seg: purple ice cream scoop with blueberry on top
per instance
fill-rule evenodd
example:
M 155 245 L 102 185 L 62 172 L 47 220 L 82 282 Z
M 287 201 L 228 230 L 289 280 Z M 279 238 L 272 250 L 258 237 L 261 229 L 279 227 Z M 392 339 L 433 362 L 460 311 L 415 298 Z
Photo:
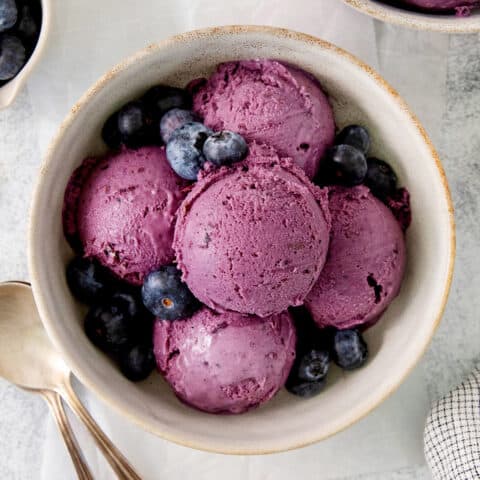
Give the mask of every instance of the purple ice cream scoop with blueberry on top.
M 252 144 L 246 160 L 229 168 L 223 168 L 207 173 L 201 177 L 180 207 L 175 230 L 174 246 L 177 261 L 185 282 L 196 297 L 204 304 L 218 311 L 232 311 L 264 317 L 282 312 L 291 306 L 300 306 L 320 274 L 327 256 L 330 226 L 326 190 L 314 186 L 299 167 L 290 159 L 282 158 L 271 148 Z
M 274 60 L 263 59 L 223 63 L 218 66 L 216 71 L 204 84 L 198 83 L 194 90 L 194 110 L 203 120 L 206 125 L 214 130 L 231 130 L 240 134 L 249 142 L 263 143 L 272 147 L 282 156 L 292 158 L 312 179 L 316 173 L 325 150 L 334 143 L 335 125 L 332 109 L 326 96 L 317 80 L 305 71 Z

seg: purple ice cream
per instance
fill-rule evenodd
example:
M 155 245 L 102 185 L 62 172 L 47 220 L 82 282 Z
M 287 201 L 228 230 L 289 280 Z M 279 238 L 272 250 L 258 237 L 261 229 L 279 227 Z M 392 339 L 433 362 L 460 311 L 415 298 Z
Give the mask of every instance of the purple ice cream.
M 172 322 L 157 320 L 154 327 L 154 351 L 158 367 L 172 387 L 178 397 L 188 404 L 206 412 L 217 413 L 241 413 L 268 401 L 283 387 L 295 358 L 296 333 L 292 320 L 288 312 L 262 319 L 258 317 L 250 317 L 231 312 L 219 314 L 204 307 L 188 319 Z
M 399 292 L 404 273 L 406 260 L 406 249 L 404 236 L 401 226 L 387 206 L 371 194 L 367 187 L 361 186 L 352 188 L 331 187 L 329 201 L 332 223 L 329 254 L 324 268 L 317 282 L 307 297 L 305 304 L 317 324 L 321 327 L 332 326 L 342 329 L 360 326 L 366 327 L 374 324 Z
M 335 126 L 333 112 L 327 98 L 316 79 L 304 71 L 281 63 L 277 61 L 264 59 L 224 63 L 218 66 L 216 72 L 203 85 L 196 80 L 194 89 L 194 111 L 203 118 L 206 125 L 214 130 L 231 130 L 239 133 L 250 142 L 264 143 L 274 148 L 282 156 L 291 157 L 312 179 L 317 171 L 320 161 L 326 150 L 334 142 Z
M 469 9 L 480 6 L 480 0 L 401 0 L 400 3 L 402 3 L 413 6 L 426 10 L 436 11 L 449 10 L 456 10 L 462 13 L 460 9 L 465 8 L 467 13 Z
M 166 159 L 164 148 L 158 147 L 144 147 L 137 150 L 124 149 L 101 158 L 87 158 L 73 174 L 66 189 L 63 214 L 64 230 L 67 239 L 86 256 L 95 258 L 120 278 L 134 284 L 141 284 L 145 274 L 158 267 L 172 262 L 175 258 L 172 246 L 175 218 L 178 207 L 186 194 L 185 190 L 188 184 L 174 173 Z
M 282 312 L 290 306 L 301 305 L 321 272 L 327 255 L 330 225 L 326 190 L 315 187 L 291 159 L 281 159 L 272 148 L 252 144 L 247 160 L 230 168 L 223 168 L 203 175 L 180 207 L 175 232 L 174 244 L 178 265 L 189 288 L 202 303 L 218 311 L 233 311 L 265 317 Z

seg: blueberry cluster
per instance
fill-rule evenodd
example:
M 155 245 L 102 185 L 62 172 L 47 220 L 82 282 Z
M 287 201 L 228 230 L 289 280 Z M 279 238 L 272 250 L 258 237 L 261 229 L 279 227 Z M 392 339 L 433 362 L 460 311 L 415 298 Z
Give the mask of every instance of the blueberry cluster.
M 132 381 L 139 381 L 144 379 L 151 373 L 155 366 L 152 341 L 153 316 L 147 311 L 143 305 L 140 292 L 132 286 L 123 284 L 112 277 L 107 270 L 99 264 L 95 260 L 76 256 L 67 266 L 66 275 L 67 283 L 73 295 L 79 300 L 90 307 L 84 321 L 84 331 L 92 343 L 117 361 L 123 374 Z
M 42 13 L 39 0 L 0 0 L 0 86 L 1 86 L 16 76 L 26 63 L 33 51 L 38 40 L 40 30 Z
M 295 311 L 295 319 L 298 338 L 297 343 L 296 359 L 286 383 L 287 390 L 291 393 L 304 398 L 309 398 L 316 395 L 322 391 L 325 385 L 328 372 L 332 361 L 345 370 L 354 370 L 363 366 L 368 358 L 368 348 L 360 332 L 354 329 L 338 330 L 331 328 L 320 329 L 316 326 L 306 310 L 302 308 Z
M 317 179 L 318 183 L 322 185 L 335 184 L 347 186 L 366 185 L 376 197 L 383 201 L 394 194 L 397 188 L 397 177 L 391 166 L 381 159 L 367 156 L 371 143 L 369 133 L 364 127 L 357 125 L 351 125 L 346 127 L 338 134 L 334 145 L 328 152 L 322 163 Z
M 160 129 L 160 123 L 163 116 L 172 109 L 187 110 L 192 107 L 192 99 L 188 92 L 182 89 L 163 85 L 157 85 L 148 90 L 140 98 L 128 102 L 110 116 L 105 123 L 102 130 L 102 138 L 110 149 L 116 149 L 123 145 L 133 149 L 146 145 L 162 145 L 162 140 Z
M 248 148 L 244 138 L 235 132 L 225 131 L 215 133 L 200 123 L 196 122 L 188 122 L 183 125 L 172 132 L 166 147 L 166 152 L 167 158 L 174 171 L 181 177 L 188 180 L 196 180 L 199 172 L 202 168 L 205 162 L 209 162 L 217 166 L 228 165 L 241 160 L 246 156 Z
M 66 272 L 67 283 L 71 292 L 76 298 L 90 307 L 84 321 L 85 333 L 92 343 L 117 361 L 123 374 L 132 381 L 139 381 L 148 377 L 155 365 L 152 341 L 153 316 L 172 321 L 191 316 L 200 304 L 181 280 L 181 274 L 174 265 L 165 266 L 147 275 L 141 289 L 126 284 L 112 277 L 108 271 L 95 260 L 78 256 L 69 263 Z
M 141 98 L 127 103 L 109 117 L 103 126 L 102 138 L 110 148 L 117 149 L 123 144 L 130 148 L 136 148 L 146 145 L 166 145 L 166 156 L 173 170 L 181 177 L 194 182 L 204 164 L 209 162 L 217 166 L 228 165 L 243 159 L 247 155 L 248 148 L 244 138 L 235 132 L 225 131 L 215 133 L 200 122 L 195 113 L 191 111 L 192 103 L 191 95 L 185 90 L 169 86 L 160 85 L 150 88 Z

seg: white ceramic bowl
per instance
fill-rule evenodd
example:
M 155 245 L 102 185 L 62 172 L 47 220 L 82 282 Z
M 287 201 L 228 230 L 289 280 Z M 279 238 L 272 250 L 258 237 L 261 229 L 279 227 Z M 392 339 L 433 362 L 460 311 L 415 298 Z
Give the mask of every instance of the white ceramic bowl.
M 399 96 L 378 74 L 343 50 L 311 36 L 275 28 L 234 26 L 209 29 L 182 34 L 145 49 L 114 68 L 98 81 L 72 109 L 52 143 L 40 170 L 31 213 L 29 237 L 29 262 L 34 293 L 41 317 L 49 334 L 79 379 L 114 409 L 155 434 L 181 444 L 212 451 L 240 454 L 252 454 L 287 450 L 321 440 L 351 425 L 372 410 L 397 388 L 424 352 L 440 320 L 448 295 L 454 260 L 455 240 L 453 211 L 446 178 L 436 153 L 419 122 Z M 371 359 L 365 368 L 348 375 L 335 370 L 324 393 L 310 400 L 301 400 L 283 391 L 265 406 L 240 416 L 217 416 L 199 412 L 180 403 L 160 375 L 154 374 L 144 383 L 134 384 L 124 379 L 115 366 L 88 341 L 82 330 L 83 308 L 71 298 L 65 280 L 65 265 L 73 254 L 63 237 L 61 215 L 64 190 L 70 175 L 86 156 L 104 151 L 100 135 L 101 126 L 109 114 L 125 102 L 140 94 L 149 86 L 160 82 L 182 86 L 193 78 L 208 75 L 220 61 L 257 57 L 276 58 L 300 66 L 319 78 L 330 97 L 339 127 L 355 121 L 367 126 L 373 135 L 373 153 L 391 162 L 398 173 L 402 185 L 407 185 L 412 195 L 413 222 L 408 232 L 408 266 L 401 294 L 389 309 L 383 320 L 366 334 L 371 350 Z
M 453 15 L 417 12 L 399 7 L 386 4 L 379 0 L 342 0 L 347 4 L 360 11 L 377 19 L 382 21 L 417 29 L 435 31 L 446 33 L 473 33 L 480 32 L 480 10 L 474 10 L 470 16 L 466 17 L 458 17 Z
M 20 72 L 15 77 L 0 88 L 0 109 L 8 107 L 14 100 L 24 85 L 28 77 L 39 61 L 46 47 L 47 39 L 50 30 L 52 5 L 50 0 L 41 0 L 42 12 L 42 22 L 39 37 L 35 48 L 27 62 Z

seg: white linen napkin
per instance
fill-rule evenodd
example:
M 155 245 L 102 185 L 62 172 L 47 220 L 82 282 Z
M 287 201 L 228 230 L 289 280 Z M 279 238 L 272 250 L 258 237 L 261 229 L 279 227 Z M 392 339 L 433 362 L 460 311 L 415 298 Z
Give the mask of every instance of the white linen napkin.
M 240 480 L 290 480 L 294 478 L 305 480 L 343 480 L 352 476 L 399 469 L 411 465 L 423 464 L 422 441 L 422 430 L 430 403 L 425 390 L 419 387 L 425 384 L 421 370 L 416 370 L 395 394 L 367 417 L 348 429 L 320 443 L 298 450 L 277 454 L 258 456 L 233 456 L 207 453 L 176 445 L 145 432 L 109 409 L 92 395 L 77 386 L 84 403 L 106 433 L 115 443 L 138 471 L 143 480 L 173 479 L 178 480 L 208 480 L 217 479 Z M 49 422 L 43 456 L 43 465 L 40 478 L 44 480 L 60 479 L 65 480 L 75 480 L 75 474 L 69 458 L 53 423 Z M 114 475 L 83 428 L 73 419 L 77 436 L 96 480 L 115 480 Z
M 425 456 L 435 480 L 480 480 L 480 365 L 470 375 L 463 383 L 447 395 L 434 406 L 427 420 L 424 439 Z
M 419 107 L 419 114 L 434 139 L 440 136 L 438 124 L 444 106 L 445 58 L 446 37 L 403 30 L 378 24 L 336 0 L 232 0 L 228 2 L 215 0 L 53 0 L 54 17 L 48 50 L 29 81 L 29 93 L 39 129 L 39 143 L 43 151 L 71 106 L 97 78 L 124 57 L 149 44 L 176 33 L 197 28 L 226 24 L 265 24 L 285 27 L 316 35 L 339 45 L 381 71 L 414 107 Z M 174 445 L 146 433 L 109 410 L 91 394 L 78 387 L 87 406 L 105 430 L 146 479 L 170 478 L 203 480 L 225 476 L 230 479 L 289 479 L 294 477 L 325 480 L 396 469 L 422 463 L 422 425 L 430 403 L 420 367 L 396 393 L 371 415 L 348 430 L 322 443 L 297 451 L 261 457 L 234 457 L 202 453 Z M 50 422 L 44 450 L 40 479 L 74 479 L 75 475 L 66 452 L 62 446 L 54 425 Z M 81 427 L 74 425 L 97 480 L 115 478 Z M 426 83 L 427 79 L 411 72 L 428 71 L 428 103 L 417 87 L 417 82 Z

